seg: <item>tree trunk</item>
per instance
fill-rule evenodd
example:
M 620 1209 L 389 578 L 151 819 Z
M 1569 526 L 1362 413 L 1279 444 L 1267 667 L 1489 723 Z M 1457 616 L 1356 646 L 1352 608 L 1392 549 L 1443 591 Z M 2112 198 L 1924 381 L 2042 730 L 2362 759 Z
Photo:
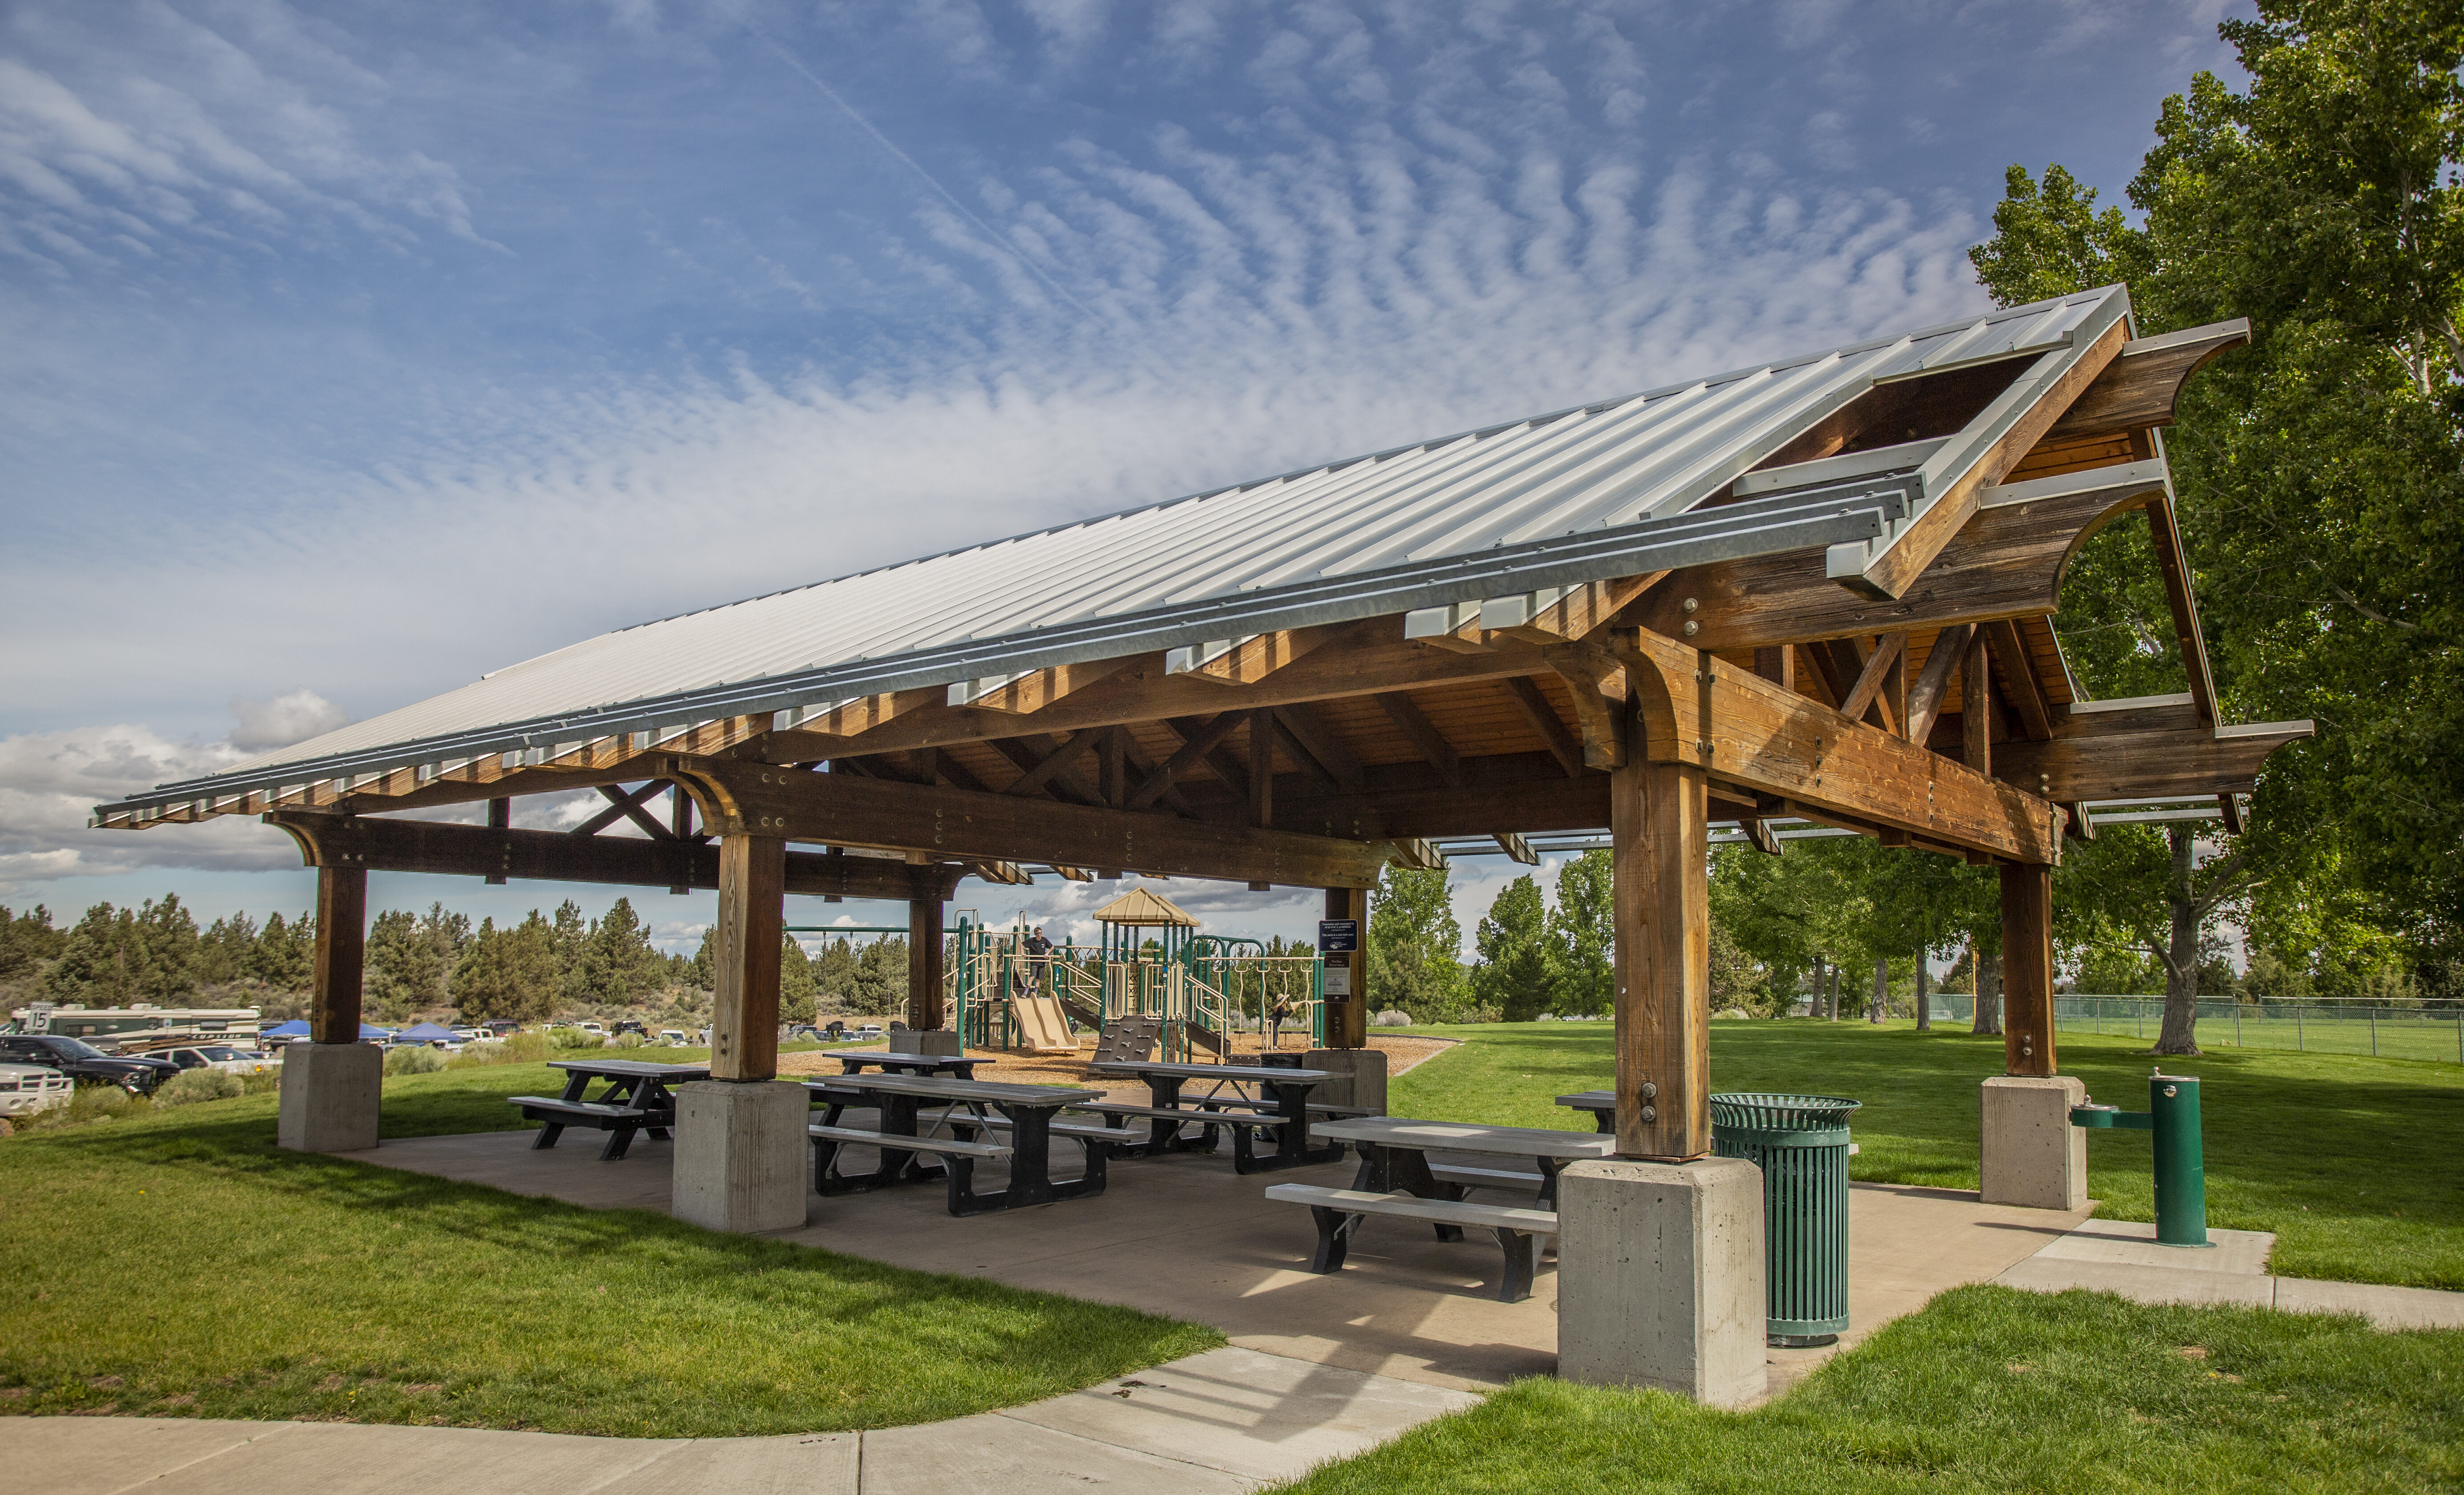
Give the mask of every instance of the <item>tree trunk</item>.
M 2195 1055 L 2201 1053 L 2195 1040 L 2199 916 L 2192 878 L 2195 868 L 2194 835 L 2188 825 L 2176 825 L 2168 829 L 2172 864 L 2167 894 L 2169 920 L 2168 947 L 2164 959 L 2167 977 L 2165 1006 L 2156 1054 Z
M 1975 996 L 1971 1030 L 1973 1034 L 2000 1036 L 2003 1031 L 2001 1005 L 2002 990 L 2002 961 L 2000 956 L 1976 954 L 1973 960 Z
M 1930 1031 L 1928 973 L 1926 953 L 1921 951 L 1918 956 L 1914 983 L 1915 1022 L 1919 1031 Z
M 1875 958 L 1874 984 L 1867 1020 L 1877 1026 L 1885 1021 L 1888 992 L 1888 963 L 1886 958 L 1879 956 Z
M 1812 985 L 1810 990 L 1809 1018 L 1821 1018 L 1827 968 L 1827 961 L 1821 956 L 1816 956 L 1814 962 Z

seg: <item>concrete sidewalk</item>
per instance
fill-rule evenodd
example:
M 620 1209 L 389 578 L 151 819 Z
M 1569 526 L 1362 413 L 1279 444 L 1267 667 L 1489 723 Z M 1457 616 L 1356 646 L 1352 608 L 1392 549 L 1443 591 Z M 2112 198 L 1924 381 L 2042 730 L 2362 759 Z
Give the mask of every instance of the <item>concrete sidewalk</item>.
M 1464 1393 L 1236 1349 L 1222 1348 L 1044 1402 L 949 1421 L 869 1432 L 699 1440 L 627 1440 L 429 1426 L 90 1418 L 0 1418 L 0 1495 L 111 1495 L 140 1489 L 164 1495 L 1024 1495 L 1107 1484 L 1217 1495 L 1296 1476 L 1321 1461 L 1350 1456 L 1478 1398 Z
M 2145 1304 L 2233 1304 L 2293 1310 L 2358 1313 L 2381 1330 L 2464 1329 L 2464 1293 L 2419 1288 L 2280 1277 L 2265 1272 L 2275 1240 L 2271 1233 L 2211 1229 L 2209 1250 L 2159 1245 L 2153 1223 L 2090 1220 L 1994 1277 L 1997 1285 L 2049 1293 L 2078 1288 L 2112 1292 Z

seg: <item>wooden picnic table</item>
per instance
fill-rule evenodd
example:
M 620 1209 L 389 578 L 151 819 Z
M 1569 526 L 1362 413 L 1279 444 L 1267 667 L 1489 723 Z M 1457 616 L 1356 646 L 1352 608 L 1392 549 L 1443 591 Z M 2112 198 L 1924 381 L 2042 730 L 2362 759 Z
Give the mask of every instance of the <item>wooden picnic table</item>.
M 923 1076 L 858 1072 L 803 1082 L 826 1106 L 823 1122 L 814 1128 L 816 1191 L 825 1195 L 849 1194 L 907 1182 L 946 1179 L 953 1215 L 965 1216 L 1097 1195 L 1105 1189 L 1109 1133 L 1094 1128 L 1058 1130 L 1085 1143 L 1086 1166 L 1079 1178 L 1055 1182 L 1049 1175 L 1049 1147 L 1057 1112 L 1102 1097 L 1099 1091 Z M 973 1164 L 979 1158 L 1006 1156 L 1011 1171 L 1007 1187 L 981 1193 L 973 1189 Z M 836 1172 L 836 1155 L 847 1145 L 877 1147 L 880 1160 L 870 1174 L 848 1176 Z M 841 1116 L 849 1107 L 875 1109 L 880 1119 L 870 1132 L 841 1126 Z M 930 1131 L 919 1131 L 919 1111 L 927 1102 L 940 1105 Z M 1006 1144 L 983 1141 L 978 1133 L 1007 1131 Z M 938 1171 L 919 1163 L 919 1156 L 937 1154 L 942 1160 Z M 903 1148 L 896 1144 L 901 1137 L 936 1144 Z
M 1595 1120 L 1596 1133 L 1614 1135 L 1616 1129 L 1616 1099 L 1614 1090 L 1596 1089 L 1555 1097 L 1555 1105 L 1591 1111 Z
M 1566 1161 L 1614 1156 L 1615 1137 L 1550 1130 L 1500 1127 L 1387 1117 L 1363 1117 L 1324 1123 L 1317 1128 L 1317 1136 L 1357 1145 L 1363 1160 L 1353 1188 L 1380 1194 L 1399 1191 L 1427 1198 L 1461 1200 L 1467 1183 L 1438 1178 L 1431 1171 L 1428 1153 L 1489 1154 L 1531 1160 L 1536 1176 L 1500 1176 L 1500 1180 L 1536 1178 L 1535 1208 L 1554 1211 L 1557 1172 Z M 1459 1229 L 1441 1224 L 1437 1227 L 1441 1240 L 1460 1239 Z
M 963 1080 L 971 1079 L 976 1066 L 996 1062 L 989 1058 L 867 1050 L 834 1050 L 826 1056 L 842 1062 L 844 1074 L 861 1073 L 869 1066 L 885 1071 L 931 1076 L 948 1073 Z
M 1331 1071 L 1295 1066 L 1221 1065 L 1138 1061 L 1104 1061 L 1090 1066 L 1099 1073 L 1135 1076 L 1150 1087 L 1150 1107 L 1087 1106 L 1111 1116 L 1140 1115 L 1150 1123 L 1147 1156 L 1183 1148 L 1181 1112 L 1203 1126 L 1201 1149 L 1211 1151 L 1218 1129 L 1233 1133 L 1235 1172 L 1243 1175 L 1335 1161 L 1342 1155 L 1343 1146 L 1311 1146 L 1309 1093 L 1314 1087 L 1337 1077 Z M 1273 1131 L 1275 1152 L 1259 1156 L 1251 1140 L 1254 1130 Z M 1206 1095 L 1183 1097 L 1182 1087 L 1191 1081 L 1216 1082 Z M 1227 1108 L 1236 1106 L 1253 1114 L 1236 1117 Z M 1242 1086 L 1255 1086 L 1261 1094 L 1243 1093 Z M 1231 1095 L 1221 1093 L 1225 1085 L 1235 1088 Z
M 603 1162 L 622 1159 L 638 1132 L 648 1131 L 653 1138 L 668 1138 L 675 1104 L 671 1086 L 709 1078 L 708 1065 L 675 1065 L 616 1059 L 553 1061 L 551 1066 L 567 1072 L 567 1081 L 560 1097 L 511 1096 L 525 1119 L 544 1123 L 533 1149 L 553 1149 L 565 1127 L 584 1124 L 611 1133 L 601 1156 Z M 608 1088 L 594 1100 L 585 1097 L 593 1081 L 605 1081 Z

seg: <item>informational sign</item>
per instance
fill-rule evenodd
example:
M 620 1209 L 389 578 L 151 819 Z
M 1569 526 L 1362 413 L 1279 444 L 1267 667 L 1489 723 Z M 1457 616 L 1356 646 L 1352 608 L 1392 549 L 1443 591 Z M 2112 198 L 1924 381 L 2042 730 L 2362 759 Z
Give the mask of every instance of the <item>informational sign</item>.
M 1324 989 L 1325 995 L 1329 1000 L 1348 1000 L 1351 995 L 1351 967 L 1347 964 L 1331 964 L 1326 968 Z
M 1317 948 L 1322 955 L 1353 954 L 1358 950 L 1359 920 L 1353 919 L 1331 919 L 1319 921 Z

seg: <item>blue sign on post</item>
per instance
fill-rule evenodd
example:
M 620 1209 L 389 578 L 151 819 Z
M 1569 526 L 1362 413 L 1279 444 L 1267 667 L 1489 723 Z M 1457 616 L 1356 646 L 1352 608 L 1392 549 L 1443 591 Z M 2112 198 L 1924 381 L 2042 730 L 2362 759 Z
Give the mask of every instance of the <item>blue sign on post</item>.
M 1327 955 L 1355 953 L 1358 949 L 1358 934 L 1359 921 L 1355 919 L 1320 920 L 1318 927 L 1318 952 Z

